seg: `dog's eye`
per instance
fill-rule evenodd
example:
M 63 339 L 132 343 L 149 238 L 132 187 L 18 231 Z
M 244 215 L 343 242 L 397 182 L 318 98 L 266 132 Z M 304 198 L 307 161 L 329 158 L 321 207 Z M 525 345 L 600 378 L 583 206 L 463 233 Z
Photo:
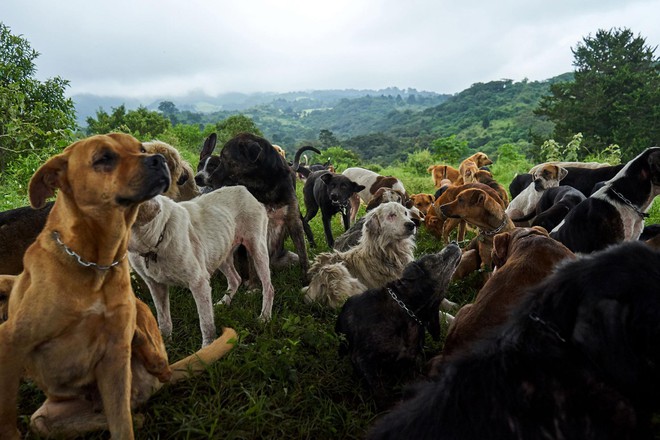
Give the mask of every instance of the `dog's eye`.
M 146 149 L 141 145 L 140 148 L 140 153 L 147 153 Z
M 104 171 L 109 171 L 116 163 L 117 159 L 117 155 L 113 152 L 108 150 L 109 151 L 103 151 L 96 155 L 93 160 L 93 167 L 96 169 L 100 169 Z

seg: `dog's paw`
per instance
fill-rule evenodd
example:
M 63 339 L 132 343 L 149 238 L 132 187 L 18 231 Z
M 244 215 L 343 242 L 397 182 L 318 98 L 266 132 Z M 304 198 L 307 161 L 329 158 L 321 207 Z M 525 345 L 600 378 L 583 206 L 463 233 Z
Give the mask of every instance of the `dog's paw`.
M 299 260 L 299 256 L 292 252 L 288 251 L 283 255 L 278 257 L 271 260 L 271 266 L 274 268 L 283 268 L 298 264 Z
M 454 310 L 458 308 L 458 304 L 448 300 L 449 299 L 444 298 L 441 303 L 441 309 L 447 311 Z
M 440 311 L 439 313 L 440 315 L 440 321 L 446 323 L 447 325 L 452 324 L 455 318 L 454 316 L 448 313 Z
M 229 294 L 225 294 L 221 300 L 215 303 L 215 305 L 224 305 L 229 306 L 231 303 L 232 298 L 231 297 Z

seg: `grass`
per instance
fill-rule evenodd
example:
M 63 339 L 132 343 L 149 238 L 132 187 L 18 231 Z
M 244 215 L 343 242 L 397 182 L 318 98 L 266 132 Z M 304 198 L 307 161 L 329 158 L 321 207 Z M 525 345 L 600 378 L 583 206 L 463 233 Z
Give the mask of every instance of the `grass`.
M 337 351 L 339 340 L 334 331 L 337 311 L 304 302 L 300 289 L 301 274 L 297 266 L 283 270 L 273 270 L 272 277 L 276 292 L 272 320 L 264 324 L 257 319 L 261 306 L 261 292 L 239 291 L 230 306 L 215 306 L 215 319 L 218 330 L 224 326 L 233 327 L 240 335 L 240 342 L 227 356 L 194 378 L 162 389 L 139 411 L 144 420 L 142 427 L 135 431 L 138 439 L 258 439 L 265 438 L 310 439 L 361 439 L 379 414 L 370 395 L 354 374 L 348 359 L 339 357 Z M 171 363 L 197 350 L 202 342 L 194 300 L 186 289 L 172 288 L 170 292 L 174 329 L 172 341 L 166 344 Z M 20 428 L 25 434 L 30 414 L 38 408 L 45 397 L 31 382 L 21 385 L 19 404 Z M 450 285 L 448 298 L 461 304 L 472 301 L 476 293 L 476 276 Z M 433 192 L 430 176 L 403 175 L 392 168 L 382 172 L 400 175 L 410 192 Z M 422 228 L 418 235 L 416 255 L 439 251 L 444 246 Z M 318 245 L 318 249 L 310 249 L 310 260 L 318 252 L 327 250 L 319 215 L 311 223 Z M 436 342 L 427 337 L 425 348 L 426 360 L 442 350 L 442 341 Z M 218 302 L 226 288 L 226 281 L 221 277 L 213 280 L 213 300 Z M 135 293 L 154 308 L 149 292 L 134 279 Z M 656 204 L 651 212 L 649 223 L 658 223 L 660 210 Z M 337 218 L 332 222 L 335 238 L 343 231 Z M 95 433 L 84 437 L 90 439 L 106 439 L 109 433 Z M 14 207 L 27 203 L 23 197 L 13 198 Z M 26 438 L 36 438 L 32 433 Z

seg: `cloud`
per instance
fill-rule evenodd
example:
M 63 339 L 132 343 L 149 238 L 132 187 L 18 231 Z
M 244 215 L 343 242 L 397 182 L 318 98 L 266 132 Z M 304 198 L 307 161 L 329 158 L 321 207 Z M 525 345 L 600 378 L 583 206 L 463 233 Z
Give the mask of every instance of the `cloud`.
M 183 2 L 171 0 L 118 0 L 111 2 L 28 0 L 5 0 L 2 20 L 16 34 L 22 34 L 41 55 L 37 60 L 39 78 L 61 76 L 72 83 L 69 92 L 138 97 L 174 96 L 200 89 L 209 93 L 271 91 L 280 92 L 304 89 L 409 87 L 447 93 L 457 92 L 474 83 L 503 78 L 541 80 L 572 70 L 572 48 L 584 37 L 604 28 L 626 27 L 647 38 L 648 45 L 655 46 L 660 39 L 660 29 L 655 22 L 660 13 L 659 0 L 626 1 L 602 0 L 539 2 L 516 0 L 455 2 L 444 0 L 339 0 L 318 2 L 302 0 L 248 0 L 241 2 L 194 0 Z

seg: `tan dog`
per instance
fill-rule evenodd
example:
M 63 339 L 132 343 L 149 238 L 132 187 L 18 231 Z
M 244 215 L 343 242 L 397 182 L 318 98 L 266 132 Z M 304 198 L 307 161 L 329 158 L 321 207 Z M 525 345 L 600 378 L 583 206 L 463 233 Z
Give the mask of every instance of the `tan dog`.
M 274 144 L 272 144 L 273 148 L 284 158 L 286 159 L 286 152 L 281 146 Z M 305 157 L 306 159 L 306 156 Z
M 447 165 L 433 165 L 428 167 L 427 171 L 432 175 L 432 179 L 434 183 L 435 188 L 438 189 L 442 187 L 448 179 L 452 183 L 456 182 L 460 178 L 459 170 L 451 166 Z
M 131 288 L 129 264 L 126 256 L 129 233 L 140 203 L 164 191 L 170 185 L 170 177 L 163 156 L 147 155 L 141 143 L 126 133 L 91 137 L 74 143 L 40 167 L 29 183 L 30 204 L 38 208 L 59 189 L 59 193 L 43 230 L 24 255 L 24 269 L 14 284 L 9 301 L 8 319 L 0 328 L 0 438 L 18 439 L 16 404 L 20 378 L 26 373 L 46 393 L 46 403 L 37 411 L 42 421 L 52 412 L 64 417 L 78 417 L 80 405 L 91 405 L 84 397 L 89 386 L 98 387 L 109 429 L 114 438 L 133 439 L 131 412 L 131 343 L 136 331 L 136 300 Z
M 433 206 L 435 199 L 434 195 L 430 194 L 420 193 L 418 194 L 414 194 L 410 196 L 411 201 L 412 199 L 413 206 L 417 208 L 420 212 L 426 216 L 428 212 L 430 207 Z
M 500 197 L 503 202 L 505 207 L 509 205 L 509 200 L 508 193 L 504 186 L 497 182 L 490 171 L 480 169 L 474 174 L 474 178 L 476 182 L 482 183 L 494 189 Z
M 459 170 L 460 178 L 456 182 L 456 184 L 461 184 L 472 183 L 476 181 L 475 174 L 480 170 L 476 163 L 468 159 L 466 160 L 460 165 Z
M 497 269 L 481 289 L 472 304 L 467 304 L 458 311 L 453 322 L 449 328 L 442 354 L 443 359 L 465 348 L 486 332 L 505 322 L 515 306 L 520 303 L 528 288 L 538 283 L 553 272 L 557 264 L 566 259 L 575 259 L 574 254 L 562 244 L 550 238 L 546 230 L 537 226 L 533 228 L 516 228 L 512 231 L 496 235 L 493 240 L 492 257 Z
M 489 165 L 493 163 L 485 153 L 481 152 L 477 152 L 463 161 L 462 164 L 469 161 L 474 162 L 477 166 L 479 168 Z M 460 171 L 460 166 L 459 169 Z
M 446 217 L 462 219 L 481 230 L 479 234 L 470 244 L 466 250 L 477 249 L 478 261 L 471 259 L 462 260 L 456 272 L 461 275 L 469 273 L 480 268 L 492 269 L 492 254 L 493 238 L 496 234 L 513 230 L 515 226 L 506 214 L 499 197 L 495 198 L 483 189 L 471 188 L 462 191 L 457 195 L 454 201 L 440 206 L 441 211 Z
M 142 144 L 148 154 L 161 154 L 165 158 L 171 177 L 171 183 L 169 187 L 163 194 L 176 201 L 184 201 L 189 200 L 200 195 L 199 189 L 195 182 L 194 177 L 195 173 L 190 164 L 181 157 L 177 149 L 166 143 L 156 140 Z

